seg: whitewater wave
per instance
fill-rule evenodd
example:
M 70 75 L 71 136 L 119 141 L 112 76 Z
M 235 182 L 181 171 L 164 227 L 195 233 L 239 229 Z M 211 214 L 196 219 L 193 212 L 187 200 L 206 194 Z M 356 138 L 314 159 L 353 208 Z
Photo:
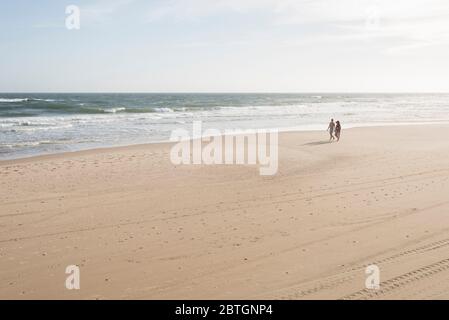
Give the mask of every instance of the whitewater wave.
M 11 143 L 0 144 L 0 147 L 8 148 L 11 149 L 16 148 L 33 147 L 37 147 L 43 145 L 63 145 L 68 144 L 74 142 L 74 141 L 66 139 L 61 139 L 57 140 L 49 140 L 31 141 L 27 141 Z M 84 142 L 93 142 L 96 140 L 88 140 L 84 141 L 77 141 L 77 143 Z
M 126 108 L 124 107 L 119 107 L 117 108 L 103 109 L 101 110 L 105 112 L 106 113 L 116 113 L 124 111 L 126 111 Z
M 61 101 L 63 100 L 48 99 L 30 98 L 0 98 L 0 103 L 15 103 L 26 102 L 35 101 L 52 102 Z
M 9 149 L 16 148 L 27 147 L 31 147 L 38 146 L 42 144 L 42 142 L 38 141 L 34 142 L 19 142 L 11 144 L 2 144 L 2 147 L 11 148 Z M 46 141 L 49 143 L 50 143 L 50 141 Z
M 52 102 L 62 101 L 64 100 L 48 99 L 41 99 L 35 98 L 31 98 L 27 100 L 30 101 L 37 101 Z
M 166 113 L 170 113 L 174 112 L 174 110 L 170 108 L 166 107 L 161 107 L 157 108 L 153 108 L 154 111 L 159 112 Z
M 6 98 L 0 98 L 0 103 L 4 102 L 5 103 L 23 102 L 29 101 L 29 99 L 27 98 L 14 98 L 10 99 Z

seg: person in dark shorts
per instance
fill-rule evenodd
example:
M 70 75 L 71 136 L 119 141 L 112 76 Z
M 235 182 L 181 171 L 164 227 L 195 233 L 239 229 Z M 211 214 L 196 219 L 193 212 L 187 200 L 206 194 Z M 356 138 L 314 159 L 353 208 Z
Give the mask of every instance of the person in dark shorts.
M 337 139 L 338 142 L 340 140 L 341 130 L 341 125 L 339 121 L 336 121 L 335 132 L 335 136 Z

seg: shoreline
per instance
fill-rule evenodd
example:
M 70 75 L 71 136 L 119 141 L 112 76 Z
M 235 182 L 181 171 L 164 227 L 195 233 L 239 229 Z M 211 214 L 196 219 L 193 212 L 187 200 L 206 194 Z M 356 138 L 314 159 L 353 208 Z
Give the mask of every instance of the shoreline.
M 23 162 L 37 160 L 45 160 L 54 157 L 68 155 L 87 154 L 93 152 L 107 152 L 115 149 L 119 150 L 124 148 L 141 147 L 155 145 L 171 145 L 177 142 L 165 141 L 156 141 L 152 142 L 120 145 L 89 148 L 71 151 L 66 151 L 33 155 L 23 157 L 8 159 L 0 159 L 0 165 L 11 164 L 15 162 Z M 449 121 L 443 121 L 439 122 L 404 122 L 391 124 L 387 123 L 366 124 L 359 126 L 349 126 L 343 129 L 343 132 L 347 130 L 366 128 L 402 127 L 413 126 L 426 126 L 449 125 Z M 327 131 L 318 129 L 314 130 L 298 130 L 294 128 L 282 128 L 280 129 L 275 129 L 280 133 L 307 133 Z M 271 129 L 265 129 L 249 129 L 252 130 L 273 130 Z M 196 137 L 187 140 L 195 140 L 200 138 Z M 221 134 L 221 136 L 225 136 L 225 134 Z

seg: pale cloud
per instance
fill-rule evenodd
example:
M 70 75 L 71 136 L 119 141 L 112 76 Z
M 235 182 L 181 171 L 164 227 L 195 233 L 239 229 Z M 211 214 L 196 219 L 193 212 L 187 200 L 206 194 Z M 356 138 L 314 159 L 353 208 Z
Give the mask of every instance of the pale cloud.
M 99 0 L 87 5 L 80 6 L 83 21 L 98 23 L 96 22 L 103 22 L 107 20 L 112 18 L 115 14 L 119 13 L 121 8 L 122 9 L 136 1 L 132 0 Z
M 148 18 L 149 22 L 164 19 L 187 20 L 196 19 L 202 17 L 218 14 L 225 12 L 248 12 L 246 11 L 262 8 L 270 8 L 273 4 L 273 0 L 239 0 L 176 0 L 160 0 L 150 7 Z
M 258 9 L 270 11 L 274 14 L 276 23 L 285 23 L 340 22 L 366 19 L 367 11 L 374 7 L 379 9 L 384 19 L 402 19 L 411 18 L 434 17 L 443 15 L 448 17 L 449 2 L 445 0 L 330 0 L 158 0 L 151 7 L 149 17 L 155 19 L 167 18 L 188 19 L 211 15 L 223 12 L 250 12 Z
M 174 20 L 181 21 L 187 21 L 227 13 L 253 14 L 259 11 L 267 13 L 272 17 L 271 23 L 275 26 L 302 25 L 311 25 L 307 30 L 312 35 L 299 40 L 291 39 L 293 45 L 300 43 L 326 41 L 353 41 L 366 40 L 399 39 L 399 45 L 385 48 L 384 53 L 395 53 L 407 50 L 412 50 L 428 46 L 449 43 L 449 1 L 444 0 L 300 0 L 167 0 L 156 2 L 151 8 L 148 16 L 149 22 Z M 328 30 L 332 30 L 332 35 L 328 34 Z M 319 24 L 320 28 L 313 28 Z M 322 31 L 325 26 L 327 31 Z

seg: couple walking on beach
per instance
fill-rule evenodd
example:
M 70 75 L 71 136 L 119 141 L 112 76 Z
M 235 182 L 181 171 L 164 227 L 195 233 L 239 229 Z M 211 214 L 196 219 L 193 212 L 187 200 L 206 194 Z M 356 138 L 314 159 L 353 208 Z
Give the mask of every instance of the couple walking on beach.
M 336 138 L 338 142 L 340 140 L 341 126 L 339 121 L 334 122 L 334 119 L 331 119 L 331 123 L 330 121 L 327 131 L 328 129 L 330 136 L 330 140 L 328 141 L 332 141 Z M 335 133 L 335 137 L 334 135 Z

